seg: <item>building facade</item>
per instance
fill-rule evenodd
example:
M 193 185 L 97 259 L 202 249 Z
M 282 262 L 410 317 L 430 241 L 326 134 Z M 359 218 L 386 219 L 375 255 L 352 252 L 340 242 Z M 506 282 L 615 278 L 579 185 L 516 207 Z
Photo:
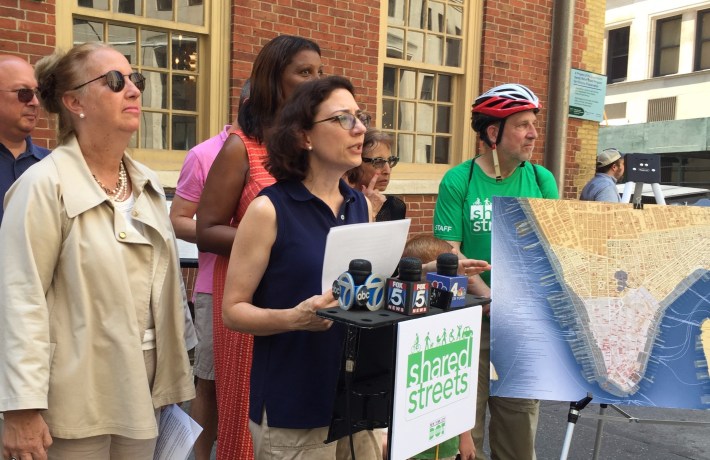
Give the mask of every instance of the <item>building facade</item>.
M 25 56 L 33 63 L 55 49 L 86 41 L 107 41 L 124 53 L 134 67 L 145 75 L 148 83 L 143 98 L 143 122 L 132 143 L 133 156 L 158 171 L 166 188 L 174 186 L 187 149 L 216 133 L 234 118 L 240 89 L 250 72 L 252 61 L 264 43 L 279 34 L 296 34 L 312 39 L 321 46 L 326 74 L 341 74 L 353 80 L 361 106 L 373 114 L 377 126 L 393 135 L 400 160 L 387 193 L 402 195 L 407 203 L 413 233 L 431 232 L 431 220 L 440 178 L 450 167 L 473 156 L 479 147 L 470 125 L 470 105 L 481 90 L 506 82 L 519 82 L 532 88 L 541 98 L 540 135 L 534 161 L 542 162 L 544 151 L 553 13 L 554 0 L 521 1 L 517 0 L 211 0 L 0 0 L 0 52 Z M 574 26 L 572 67 L 601 73 L 605 2 L 578 0 L 574 2 Z M 563 196 L 574 198 L 592 174 L 597 147 L 598 123 L 569 118 Z M 41 125 L 34 137 L 51 148 L 55 144 L 51 120 Z
M 608 81 L 605 109 L 607 120 L 599 131 L 600 147 L 615 147 L 626 153 L 651 153 L 661 155 L 661 184 L 710 189 L 710 1 L 682 0 L 667 2 L 656 0 L 635 1 L 627 0 L 607 0 L 605 27 L 605 71 Z

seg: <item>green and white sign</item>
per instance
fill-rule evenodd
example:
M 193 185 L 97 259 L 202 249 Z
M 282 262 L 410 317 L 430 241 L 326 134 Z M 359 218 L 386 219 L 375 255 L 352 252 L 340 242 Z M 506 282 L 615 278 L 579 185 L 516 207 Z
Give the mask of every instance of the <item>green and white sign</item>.
M 604 120 L 604 105 L 607 80 L 606 76 L 590 72 L 577 69 L 571 69 L 570 80 L 569 111 L 569 116 L 571 117 L 600 122 Z
M 398 326 L 397 358 L 392 435 L 391 458 L 395 460 L 406 459 L 472 428 L 475 423 L 478 359 L 480 345 L 481 307 L 477 306 L 401 322 Z

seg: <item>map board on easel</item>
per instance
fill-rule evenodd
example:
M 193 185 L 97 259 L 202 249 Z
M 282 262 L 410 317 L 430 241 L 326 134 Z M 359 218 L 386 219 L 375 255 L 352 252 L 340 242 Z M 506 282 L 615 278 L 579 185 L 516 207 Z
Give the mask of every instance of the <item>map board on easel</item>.
M 491 383 L 492 395 L 566 401 L 577 400 L 591 391 L 595 403 L 624 404 L 676 408 L 710 409 L 710 377 L 707 370 L 710 346 L 710 209 L 701 207 L 647 205 L 641 210 L 627 204 L 495 197 L 493 202 L 491 340 L 491 361 L 498 376 Z

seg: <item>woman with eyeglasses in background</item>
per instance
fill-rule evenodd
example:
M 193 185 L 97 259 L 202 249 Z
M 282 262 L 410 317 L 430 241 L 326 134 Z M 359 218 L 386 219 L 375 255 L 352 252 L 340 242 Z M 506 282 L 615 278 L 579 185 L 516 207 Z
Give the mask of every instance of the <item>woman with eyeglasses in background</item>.
M 389 135 L 374 128 L 369 128 L 365 135 L 361 165 L 347 172 L 346 179 L 351 186 L 363 192 L 372 203 L 373 211 L 376 215 L 374 220 L 378 222 L 404 219 L 406 214 L 406 204 L 396 196 L 383 194 L 389 183 L 392 169 L 398 164 L 399 158 L 391 154 L 392 140 Z
M 188 311 L 173 231 L 168 217 L 165 196 L 156 174 L 131 158 L 126 150 L 141 121 L 141 94 L 146 83 L 143 76 L 133 70 L 124 55 L 106 44 L 88 43 L 43 58 L 35 65 L 41 102 L 48 112 L 58 114 L 58 146 L 46 159 L 29 169 L 7 192 L 4 224 L 0 227 L 0 253 L 4 254 L 0 275 L 0 356 L 0 409 L 4 414 L 3 459 L 153 459 L 161 407 L 194 398 L 194 387 L 187 350 L 195 345 L 196 339 Z

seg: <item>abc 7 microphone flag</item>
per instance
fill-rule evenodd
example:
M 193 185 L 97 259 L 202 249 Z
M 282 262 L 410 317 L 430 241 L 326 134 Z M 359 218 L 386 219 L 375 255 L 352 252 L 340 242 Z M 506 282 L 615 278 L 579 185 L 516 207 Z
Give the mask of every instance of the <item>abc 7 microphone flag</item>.
M 338 301 L 340 308 L 344 310 L 349 310 L 354 307 L 365 307 L 372 312 L 383 308 L 385 301 L 385 290 L 386 278 L 381 275 L 371 273 L 371 265 L 369 261 L 362 259 L 353 259 L 349 265 L 348 271 L 341 274 L 333 284 L 332 288 L 332 292 L 334 296 Z

